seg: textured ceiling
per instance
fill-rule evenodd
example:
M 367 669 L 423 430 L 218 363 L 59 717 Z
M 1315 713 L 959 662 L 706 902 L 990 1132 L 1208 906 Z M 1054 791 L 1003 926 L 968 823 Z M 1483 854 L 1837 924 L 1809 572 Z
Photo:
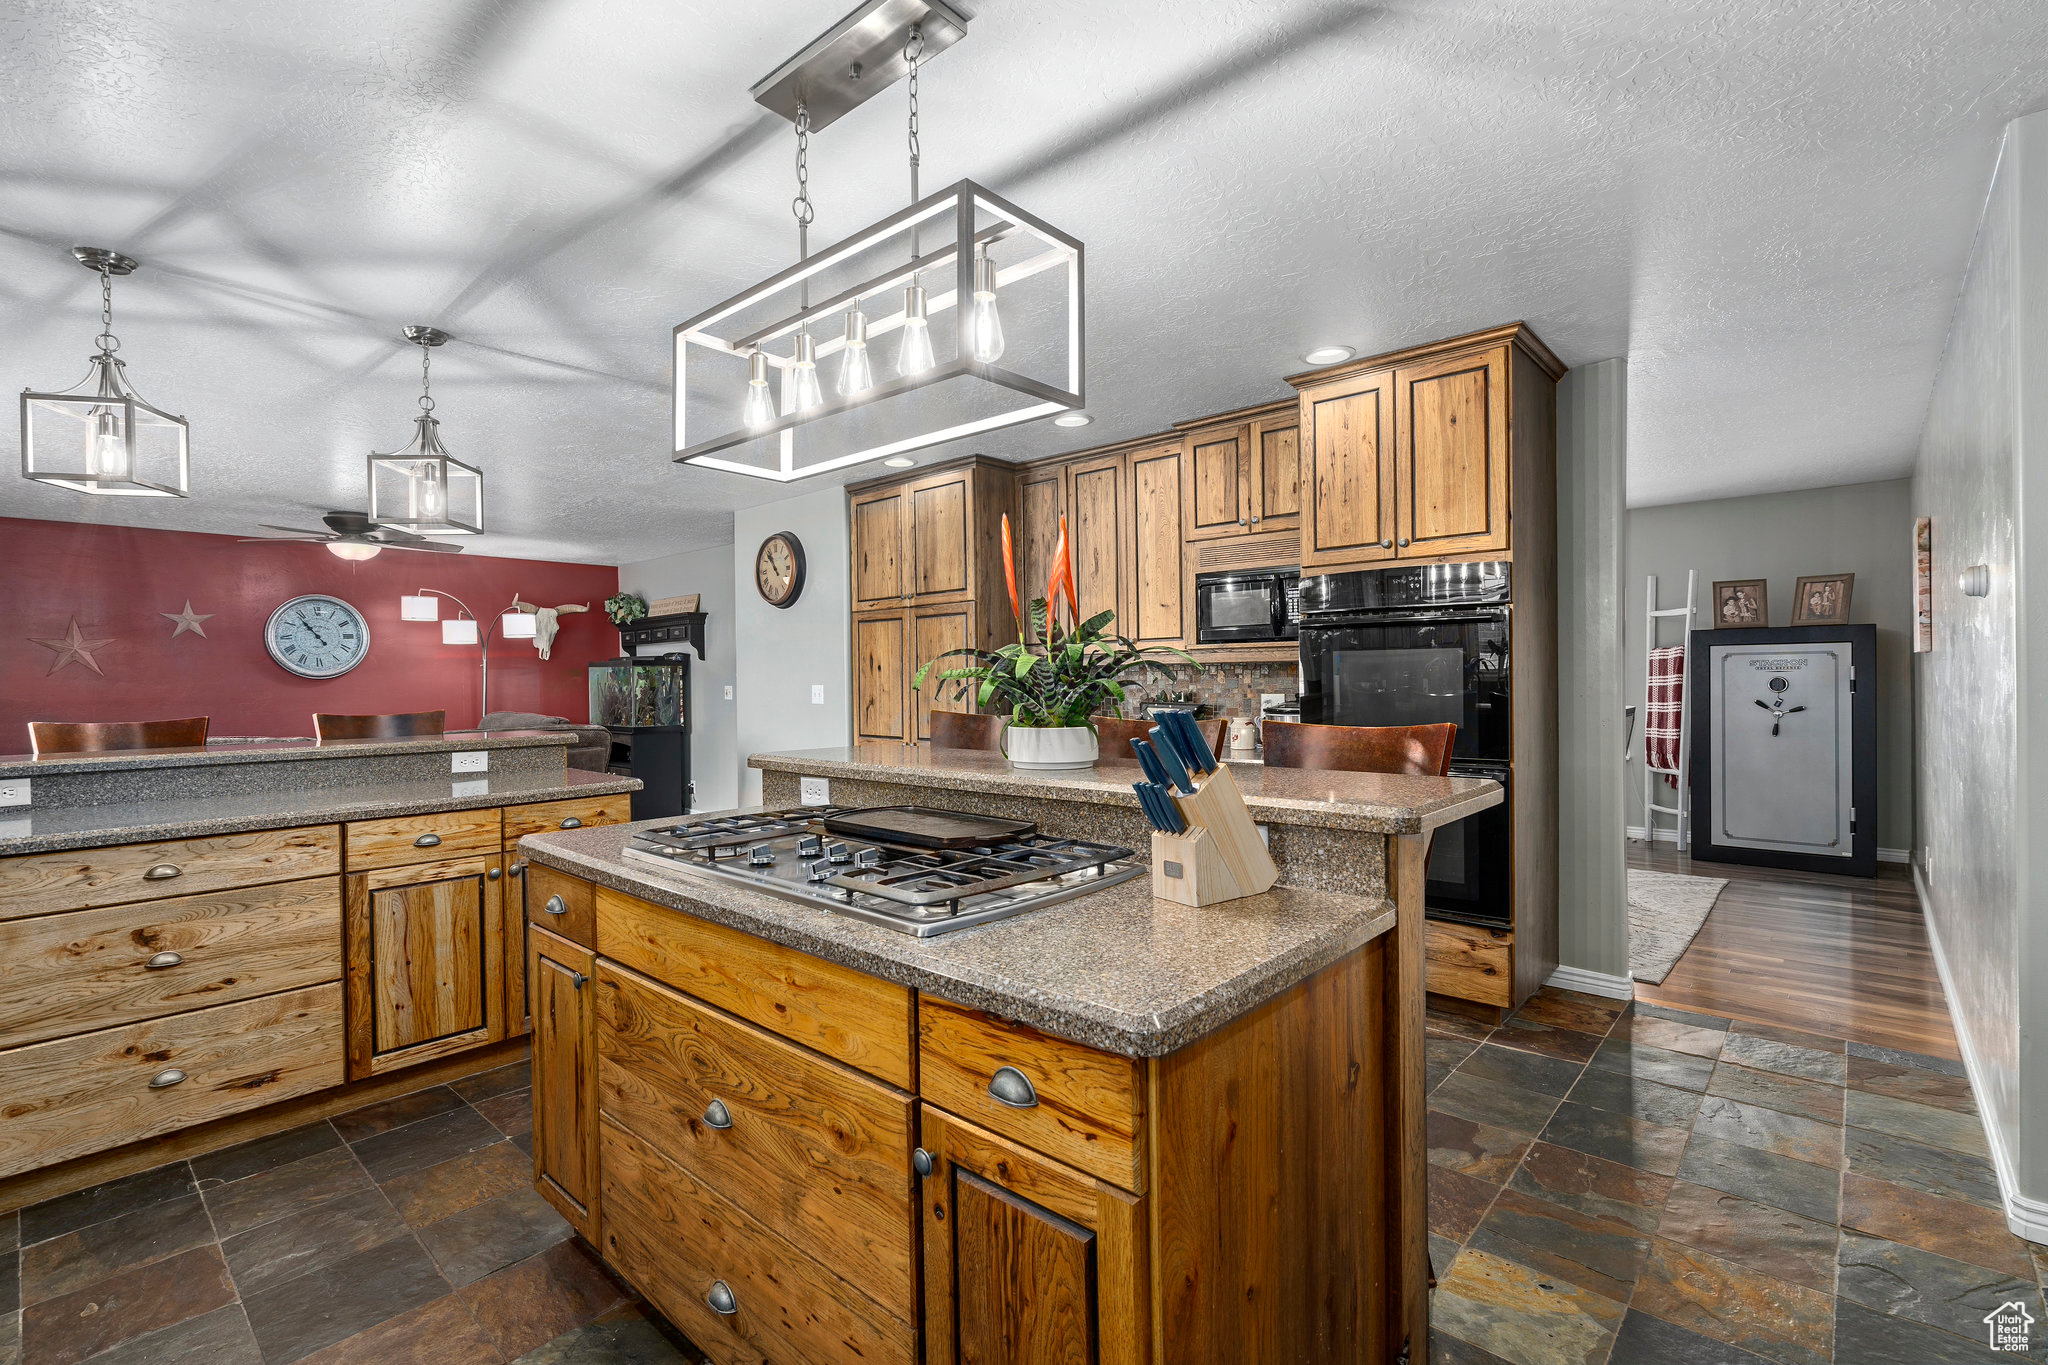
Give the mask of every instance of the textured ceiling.
M 1375 6 L 1316 0 L 979 0 L 968 39 L 931 62 L 924 80 L 925 185 L 973 176 L 1087 242 L 1089 402 L 1097 424 L 1078 433 L 1036 424 L 976 443 L 995 456 L 1026 458 L 1158 430 L 1175 419 L 1274 397 L 1310 346 L 1338 341 L 1366 352 L 1526 318 L 1569 364 L 1626 354 L 1631 362 L 1630 500 L 1637 505 L 1894 476 L 1907 472 L 2003 122 L 2048 100 L 2048 6 L 2037 0 L 1416 0 Z M 136 254 L 146 269 L 116 288 L 117 330 L 142 393 L 192 421 L 194 496 L 187 502 L 92 498 L 0 478 L 0 514 L 235 532 L 363 505 L 363 453 L 407 440 L 418 372 L 399 326 L 425 320 L 456 334 L 435 365 L 444 439 L 487 470 L 492 533 L 472 551 L 619 563 L 730 539 L 730 510 L 791 491 L 669 462 L 669 333 L 675 323 L 790 261 L 791 133 L 749 101 L 746 87 L 838 17 L 850 0 L 715 5 L 702 0 L 151 0 L 17 0 L 0 12 L 0 367 L 8 386 L 63 387 L 84 374 L 97 288 L 64 250 L 78 241 Z M 819 240 L 830 241 L 901 205 L 904 195 L 900 86 L 818 135 L 811 154 Z

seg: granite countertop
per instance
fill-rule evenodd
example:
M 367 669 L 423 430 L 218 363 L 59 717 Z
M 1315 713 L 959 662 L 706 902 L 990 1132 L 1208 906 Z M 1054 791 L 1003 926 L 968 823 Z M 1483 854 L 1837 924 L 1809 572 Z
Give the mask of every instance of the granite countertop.
M 1460 819 L 1504 800 L 1503 788 L 1492 780 L 1460 777 L 1436 778 L 1229 764 L 1255 822 L 1393 834 L 1417 834 Z M 929 745 L 878 744 L 752 755 L 749 766 L 766 771 L 801 775 L 918 783 L 934 790 L 959 790 L 1139 808 L 1132 784 L 1144 778 L 1135 759 L 1102 758 L 1093 769 L 1059 772 L 1014 770 L 999 753 L 976 750 L 931 749 Z
M 450 731 L 439 737 L 389 740 L 342 741 L 321 745 L 311 738 L 210 742 L 202 747 L 58 754 L 38 758 L 32 755 L 0 755 L 0 778 L 158 768 L 417 753 L 560 746 L 572 745 L 576 736 L 565 730 L 512 730 L 504 731 Z
M 1242 1015 L 1392 928 L 1396 914 L 1392 901 L 1277 886 L 1267 893 L 1199 909 L 1153 898 L 1148 876 L 1014 918 L 924 939 L 722 882 L 624 860 L 620 853 L 633 832 L 672 820 L 526 836 L 519 849 L 530 861 L 901 984 L 1120 1055 L 1142 1057 L 1165 1055 Z
M 389 783 L 217 797 L 154 800 L 38 809 L 33 807 L 0 809 L 0 857 L 353 820 L 382 818 L 635 791 L 643 785 L 639 780 L 570 768 L 563 779 L 490 774 L 428 782 Z

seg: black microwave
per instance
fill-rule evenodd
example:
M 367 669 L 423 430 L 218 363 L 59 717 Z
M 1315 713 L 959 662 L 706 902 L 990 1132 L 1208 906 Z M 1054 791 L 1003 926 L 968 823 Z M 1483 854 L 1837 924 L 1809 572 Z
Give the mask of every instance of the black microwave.
M 1300 615 L 1300 574 L 1297 568 L 1275 568 L 1196 575 L 1196 643 L 1209 644 L 1291 641 L 1298 638 Z

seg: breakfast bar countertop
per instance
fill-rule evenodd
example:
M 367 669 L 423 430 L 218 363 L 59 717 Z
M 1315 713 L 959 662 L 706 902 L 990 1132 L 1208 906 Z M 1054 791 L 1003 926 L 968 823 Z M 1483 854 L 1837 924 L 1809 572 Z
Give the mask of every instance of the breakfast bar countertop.
M 1397 917 L 1390 899 L 1278 886 L 1262 894 L 1197 909 L 1152 897 L 1150 879 L 1143 877 L 1020 916 L 924 939 L 724 882 L 627 861 L 621 853 L 635 832 L 674 823 L 670 820 L 529 835 L 518 846 L 528 860 L 664 907 L 715 922 L 872 975 L 1127 1057 L 1164 1056 L 1253 1009 L 1391 930 Z

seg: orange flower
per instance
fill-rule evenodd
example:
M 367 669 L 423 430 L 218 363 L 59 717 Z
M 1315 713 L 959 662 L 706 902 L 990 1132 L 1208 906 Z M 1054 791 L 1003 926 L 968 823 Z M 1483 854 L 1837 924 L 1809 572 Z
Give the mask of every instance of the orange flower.
M 1049 631 L 1056 617 L 1056 610 L 1059 597 L 1064 592 L 1067 598 L 1070 616 L 1078 624 L 1078 612 L 1071 561 L 1066 518 L 1062 515 L 1059 522 L 1059 536 L 1054 555 L 1051 575 L 1048 582 L 1047 597 L 1047 625 Z
M 1017 620 L 1021 641 L 1025 626 L 1018 595 L 1011 527 L 1008 515 L 1003 513 L 1001 525 L 1001 540 L 1008 591 L 1013 610 L 1013 617 Z

